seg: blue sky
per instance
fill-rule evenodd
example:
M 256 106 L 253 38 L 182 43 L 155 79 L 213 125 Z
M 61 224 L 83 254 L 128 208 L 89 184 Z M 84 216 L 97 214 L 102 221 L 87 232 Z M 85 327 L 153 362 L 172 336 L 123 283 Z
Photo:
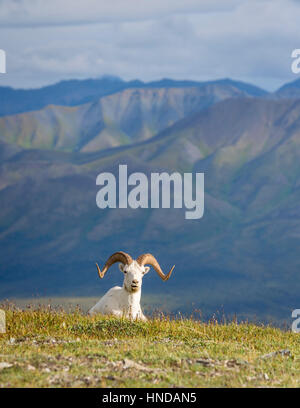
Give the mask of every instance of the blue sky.
M 291 72 L 291 54 L 293 49 L 300 48 L 300 0 L 108 0 L 66 0 L 0 0 L 0 48 L 7 52 L 7 74 L 0 74 L 0 86 L 8 85 L 20 88 L 37 87 L 64 79 L 98 77 L 107 74 L 119 76 L 127 80 L 137 78 L 147 81 L 167 77 L 178 79 L 210 80 L 228 77 L 253 83 L 272 91 L 286 82 L 300 78 Z

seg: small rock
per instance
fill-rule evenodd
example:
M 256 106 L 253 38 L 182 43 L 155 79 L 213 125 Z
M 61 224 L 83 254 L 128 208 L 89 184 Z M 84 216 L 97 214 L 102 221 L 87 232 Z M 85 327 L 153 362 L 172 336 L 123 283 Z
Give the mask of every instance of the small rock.
M 284 356 L 291 356 L 291 354 L 290 350 L 286 349 L 279 351 L 278 353 Z
M 108 380 L 114 381 L 116 378 L 114 376 L 111 375 L 104 377 Z
M 7 369 L 5 368 L 10 368 L 14 365 L 13 364 L 5 362 L 0 362 L 0 370 Z
M 33 366 L 29 364 L 27 366 L 27 370 L 32 371 L 36 370 L 37 369 Z
M 197 358 L 195 362 L 204 366 L 212 366 L 216 365 L 209 359 L 206 359 L 200 358 L 198 360 Z
M 142 371 L 157 371 L 154 369 L 152 369 L 142 365 L 133 361 L 128 359 L 124 359 L 123 364 L 123 369 L 133 368 L 134 369 Z
M 261 358 L 263 359 L 272 358 L 279 355 L 284 356 L 291 356 L 291 354 L 290 350 L 286 349 L 282 349 L 284 350 L 280 350 L 266 354 L 260 357 Z

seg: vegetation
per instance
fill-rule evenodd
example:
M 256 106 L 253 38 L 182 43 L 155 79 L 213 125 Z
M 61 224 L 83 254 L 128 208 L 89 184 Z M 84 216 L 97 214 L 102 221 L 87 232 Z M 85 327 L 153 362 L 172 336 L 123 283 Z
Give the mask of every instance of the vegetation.
M 160 314 L 145 323 L 99 316 L 95 317 L 87 316 L 79 309 L 67 312 L 48 306 L 18 308 L 13 305 L 6 304 L 2 307 L 6 312 L 6 334 L 0 334 L 0 387 L 300 387 L 300 338 L 297 334 L 272 327 L 243 323 L 230 322 L 221 324 L 214 321 L 204 323 L 192 317 L 188 319 L 179 318 L 175 319 Z

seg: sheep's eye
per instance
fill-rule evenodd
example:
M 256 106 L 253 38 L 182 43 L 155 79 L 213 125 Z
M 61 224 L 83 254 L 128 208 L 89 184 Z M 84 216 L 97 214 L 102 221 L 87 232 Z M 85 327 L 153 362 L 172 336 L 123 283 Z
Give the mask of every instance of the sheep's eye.
M 125 270 L 122 272 L 125 274 L 128 272 Z

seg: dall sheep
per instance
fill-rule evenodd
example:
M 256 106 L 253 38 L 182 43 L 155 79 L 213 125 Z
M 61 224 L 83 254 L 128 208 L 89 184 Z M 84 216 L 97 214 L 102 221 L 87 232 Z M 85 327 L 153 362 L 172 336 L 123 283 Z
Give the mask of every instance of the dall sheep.
M 102 272 L 97 263 L 98 275 L 102 279 L 109 268 L 115 263 L 119 262 L 119 269 L 124 275 L 123 287 L 116 286 L 110 289 L 89 311 L 90 316 L 98 313 L 108 315 L 113 315 L 118 317 L 122 317 L 146 321 L 147 319 L 142 312 L 140 304 L 141 294 L 142 279 L 145 274 L 149 272 L 150 268 L 149 266 L 144 266 L 147 264 L 152 266 L 156 271 L 163 281 L 167 281 L 170 277 L 175 265 L 170 270 L 166 276 L 162 271 L 159 264 L 153 255 L 148 253 L 140 255 L 136 260 L 133 260 L 131 256 L 124 252 L 120 251 L 111 255 L 106 262 Z

